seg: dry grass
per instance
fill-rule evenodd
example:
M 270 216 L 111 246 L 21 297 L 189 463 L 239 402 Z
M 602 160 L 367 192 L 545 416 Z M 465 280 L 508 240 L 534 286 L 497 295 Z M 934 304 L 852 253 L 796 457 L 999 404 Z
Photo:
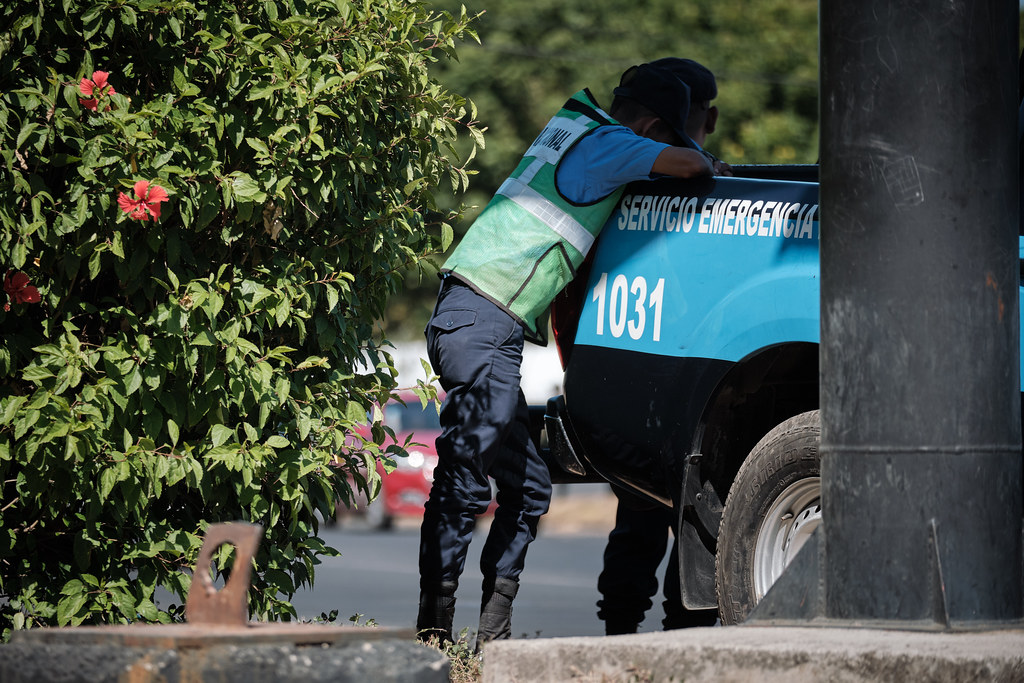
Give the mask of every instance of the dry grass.
M 479 683 L 482 679 L 482 663 L 479 657 L 474 654 L 471 636 L 467 627 L 457 635 L 455 641 L 442 645 L 436 637 L 428 640 L 426 645 L 436 648 L 448 656 L 450 663 L 449 679 L 451 683 Z

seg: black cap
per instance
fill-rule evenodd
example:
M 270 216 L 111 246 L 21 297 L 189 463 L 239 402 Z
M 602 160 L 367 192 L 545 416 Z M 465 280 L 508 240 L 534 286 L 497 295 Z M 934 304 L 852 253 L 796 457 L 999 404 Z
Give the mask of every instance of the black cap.
M 685 125 L 690 105 L 690 87 L 667 69 L 647 63 L 628 68 L 620 78 L 620 85 L 612 91 L 615 96 L 633 100 L 646 107 L 656 114 L 676 132 L 685 147 L 697 147 L 685 132 Z
M 689 86 L 691 101 L 700 102 L 713 100 L 717 95 L 717 87 L 715 78 L 711 71 L 699 63 L 693 60 L 673 57 L 667 57 L 652 61 L 648 64 L 669 70 L 678 78 Z

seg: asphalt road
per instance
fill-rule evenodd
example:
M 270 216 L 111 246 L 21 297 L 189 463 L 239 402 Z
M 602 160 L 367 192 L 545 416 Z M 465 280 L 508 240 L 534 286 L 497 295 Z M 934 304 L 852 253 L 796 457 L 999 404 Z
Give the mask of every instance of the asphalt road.
M 550 511 L 542 520 L 538 537 L 531 546 L 513 613 L 513 638 L 603 635 L 603 624 L 596 618 L 597 582 L 607 535 L 614 524 L 615 500 L 603 485 L 559 486 Z M 381 627 L 414 628 L 418 601 L 418 520 L 400 520 L 393 531 L 372 531 L 358 518 L 333 528 L 321 527 L 321 537 L 342 556 L 322 559 L 316 570 L 315 588 L 297 592 L 292 601 L 301 619 L 313 619 L 337 609 L 339 623 L 345 623 L 354 615 L 361 615 L 360 624 L 372 619 Z M 485 521 L 471 544 L 458 594 L 455 633 L 468 628 L 472 637 L 478 622 L 481 576 L 478 564 L 486 530 Z M 660 630 L 663 613 L 660 593 L 639 630 L 645 632 Z M 159 588 L 155 599 L 162 608 L 179 600 Z M 664 559 L 657 576 L 664 577 Z
M 419 531 L 413 523 L 389 532 L 359 530 L 358 525 L 328 530 L 322 534 L 327 542 L 343 554 L 338 558 L 327 558 L 317 569 L 315 589 L 295 595 L 293 602 L 301 618 L 313 618 L 337 608 L 339 622 L 355 614 L 374 619 L 380 626 L 414 628 L 418 597 L 417 551 Z M 596 618 L 597 582 L 606 535 L 597 533 L 577 534 L 546 533 L 543 529 L 531 547 L 513 612 L 513 636 L 518 638 L 603 635 L 603 624 Z M 475 633 L 479 610 L 481 576 L 478 565 L 483 539 L 478 533 L 471 544 L 465 572 L 460 582 L 455 623 L 456 634 L 466 627 Z M 659 598 L 647 617 L 641 631 L 658 630 L 662 616 Z

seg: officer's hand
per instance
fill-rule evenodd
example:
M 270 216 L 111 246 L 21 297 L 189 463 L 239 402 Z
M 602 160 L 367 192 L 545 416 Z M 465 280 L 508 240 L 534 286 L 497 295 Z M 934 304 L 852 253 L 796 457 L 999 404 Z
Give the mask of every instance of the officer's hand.
M 718 160 L 714 160 L 713 163 L 714 175 L 719 176 L 733 176 L 731 165 L 725 162 Z

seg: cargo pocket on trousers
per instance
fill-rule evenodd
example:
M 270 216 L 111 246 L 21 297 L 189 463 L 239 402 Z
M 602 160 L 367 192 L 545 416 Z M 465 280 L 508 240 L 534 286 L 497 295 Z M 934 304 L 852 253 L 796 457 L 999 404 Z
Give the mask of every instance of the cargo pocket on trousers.
M 448 332 L 474 324 L 478 313 L 474 310 L 458 309 L 452 309 L 440 313 L 433 317 L 430 322 L 430 327 L 434 328 L 435 332 Z

